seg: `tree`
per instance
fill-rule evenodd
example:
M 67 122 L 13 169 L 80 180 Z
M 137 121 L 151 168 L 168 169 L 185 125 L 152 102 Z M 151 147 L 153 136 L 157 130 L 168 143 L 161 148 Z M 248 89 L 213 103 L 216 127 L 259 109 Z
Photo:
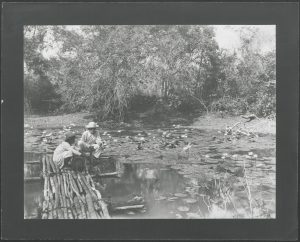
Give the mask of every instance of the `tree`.
M 59 97 L 56 93 L 54 87 L 49 79 L 48 73 L 50 66 L 47 60 L 43 57 L 42 52 L 45 47 L 45 42 L 49 28 L 45 28 L 40 26 L 26 26 L 24 29 L 24 95 L 25 111 L 30 112 L 48 112 L 53 110 L 56 106 L 57 102 L 56 102 L 51 106 L 53 99 L 59 99 Z
M 223 108 L 237 109 L 242 112 L 257 109 L 262 116 L 268 102 L 274 103 L 270 98 L 274 93 L 271 89 L 266 89 L 265 84 L 275 77 L 275 55 L 271 57 L 257 51 L 257 32 L 255 28 L 244 28 L 241 34 L 241 47 L 232 54 L 219 49 L 212 26 L 181 25 L 112 26 L 103 26 L 27 26 L 25 36 L 25 96 L 32 107 L 38 107 L 42 110 L 49 111 L 49 107 L 40 104 L 43 98 L 61 100 L 60 110 L 64 112 L 73 112 L 83 110 L 96 111 L 102 119 L 116 119 L 123 120 L 129 111 L 133 111 L 139 101 L 148 102 L 154 105 L 158 102 L 171 110 L 178 110 L 190 112 L 197 110 L 216 110 Z M 49 48 L 56 51 L 53 55 L 46 54 Z

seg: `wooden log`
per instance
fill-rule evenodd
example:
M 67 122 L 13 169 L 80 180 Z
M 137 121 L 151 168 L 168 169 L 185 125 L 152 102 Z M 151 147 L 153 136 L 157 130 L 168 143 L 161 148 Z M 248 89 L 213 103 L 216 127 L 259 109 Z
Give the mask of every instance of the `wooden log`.
M 56 192 L 56 187 L 55 186 L 53 177 L 49 177 L 50 182 L 51 186 L 52 194 L 54 195 Z
M 71 174 L 69 174 L 69 178 L 71 189 L 72 187 L 73 192 L 75 192 L 75 193 L 79 198 L 80 196 L 80 195 L 77 185 L 74 180 Z
M 63 184 L 61 178 L 61 176 L 59 175 L 57 175 L 57 178 L 59 182 L 58 181 L 59 187 L 59 191 L 60 207 L 63 214 L 63 218 L 66 219 L 68 218 L 67 206 L 66 202 L 66 198 L 64 194 Z
M 92 175 L 92 177 L 107 177 L 105 178 L 112 177 L 119 177 L 119 173 L 117 172 L 113 172 L 109 173 L 105 173 Z
M 87 206 L 88 214 L 88 218 L 95 219 L 100 218 L 100 217 L 97 213 L 94 208 L 92 195 L 90 191 L 88 186 L 87 185 L 83 175 L 80 174 L 78 177 L 79 182 L 80 181 L 83 188 L 86 194 L 85 197 Z
M 48 217 L 48 211 L 47 213 L 48 207 L 48 203 L 45 199 L 43 202 L 42 215 L 42 219 L 47 219 Z
M 71 182 L 68 178 L 69 178 L 67 175 L 68 182 L 68 189 L 69 197 L 71 201 L 72 202 L 73 202 L 74 194 L 73 190 L 71 186 Z
M 56 173 L 60 172 L 59 171 L 59 170 L 56 165 L 54 161 L 53 163 L 52 156 L 50 159 L 49 157 L 49 162 L 53 172 Z
M 73 198 L 72 193 L 71 193 L 69 188 L 70 184 L 68 183 L 70 183 L 68 179 L 68 177 L 66 173 L 61 174 L 63 175 L 64 186 L 66 195 L 72 204 L 73 202 Z
M 116 207 L 112 209 L 114 210 L 122 210 L 135 209 L 139 209 L 144 208 L 144 205 L 130 205 L 132 206 L 128 206 Z
M 110 216 L 107 208 L 107 204 L 101 199 L 99 201 L 98 199 L 99 206 L 100 204 L 102 214 L 102 218 L 110 218 Z
M 31 161 L 26 161 L 25 164 L 31 164 L 36 165 L 34 164 L 39 164 L 42 162 L 38 160 L 33 160 Z
M 80 193 L 81 195 L 83 193 L 83 189 L 80 182 L 78 180 L 78 175 L 77 175 L 74 173 L 72 173 L 72 174 L 74 181 L 76 181 L 77 186 Z
M 57 211 L 58 219 L 63 219 L 64 217 L 63 211 L 62 211 L 60 207 L 63 206 L 61 194 L 60 193 L 59 180 L 57 176 L 57 175 L 52 176 L 55 188 L 55 208 Z
M 43 204 L 48 208 L 44 210 L 45 212 L 49 210 L 49 214 L 43 216 L 44 218 L 55 219 L 53 218 L 62 219 L 72 219 L 76 218 L 83 219 L 87 218 L 92 219 L 98 219 L 102 217 L 109 217 L 106 205 L 101 199 L 101 194 L 96 188 L 92 178 L 88 173 L 85 177 L 82 173 L 76 173 L 72 171 L 64 171 L 61 173 L 52 160 L 44 158 L 42 161 L 43 165 L 44 189 L 44 198 L 49 202 Z M 49 176 L 52 172 L 53 176 Z
M 81 211 L 82 218 L 88 218 L 86 206 L 86 201 L 84 196 L 80 196 L 79 203 L 80 203 Z
M 80 211 L 80 219 L 84 219 L 88 217 L 87 216 L 85 206 L 86 202 L 84 198 L 85 197 L 80 195 L 78 190 L 77 189 L 76 185 L 71 174 L 69 174 L 70 182 L 70 183 L 72 187 L 74 192 L 75 192 L 75 196 L 74 199 L 77 198 L 80 206 L 81 213 Z
M 52 219 L 57 219 L 58 215 L 57 217 L 57 212 L 54 208 L 54 202 L 50 202 L 51 204 L 51 215 Z
M 47 201 L 49 201 L 49 177 L 45 177 L 44 180 L 44 191 L 43 189 L 44 195 L 44 199 Z
M 66 174 L 62 173 L 62 180 L 64 192 L 66 197 L 70 197 L 69 196 L 67 189 L 67 185 L 65 175 Z
M 93 188 L 91 188 L 96 195 L 97 199 L 98 200 L 102 199 L 101 193 L 95 188 L 91 187 Z
M 51 186 L 50 177 L 48 176 L 47 175 L 45 179 L 48 179 L 48 193 L 49 209 L 50 210 L 48 216 L 48 217 L 55 218 L 55 214 L 53 212 L 54 205 L 53 198 L 52 188 Z
M 68 219 L 73 219 L 74 218 L 72 208 L 72 206 L 69 199 L 66 198 L 66 202 L 68 217 Z
M 57 212 L 58 210 L 59 212 L 58 206 L 59 207 L 60 200 L 59 187 L 58 183 L 57 178 L 55 175 L 52 177 L 54 188 L 55 186 L 55 194 L 54 192 L 55 198 L 55 209 L 58 209 Z
M 43 177 L 47 176 L 46 175 L 46 165 L 45 158 L 43 155 L 42 160 L 42 165 Z
M 48 215 L 48 219 L 53 219 L 53 212 L 52 208 L 53 210 L 52 204 L 49 200 L 49 202 L 48 209 L 49 207 Z
M 63 179 L 62 181 L 62 176 L 58 174 L 57 176 L 59 183 L 60 192 L 61 206 L 63 207 L 62 209 L 63 215 L 64 213 L 64 218 L 67 219 L 68 217 L 67 207 L 66 200 L 66 196 L 64 188 Z
M 84 175 L 80 174 L 78 178 L 78 179 L 81 183 L 87 194 L 88 192 L 91 195 L 92 199 L 97 200 L 96 194 L 93 192 Z
M 58 217 L 57 211 L 56 209 L 58 205 L 57 206 L 56 199 L 57 199 L 56 196 L 56 190 L 54 182 L 53 177 L 49 177 L 51 187 L 50 188 L 50 194 L 52 206 L 52 215 L 54 219 L 57 219 Z
M 74 205 L 75 209 L 76 217 L 77 218 L 81 219 L 83 216 L 81 216 L 81 206 L 79 200 L 79 199 L 76 195 L 73 200 L 74 201 Z
M 26 182 L 39 181 L 41 180 L 41 177 L 25 177 L 24 180 Z
M 75 205 L 74 199 L 72 203 L 69 199 L 70 205 L 71 207 L 70 208 L 71 214 L 72 212 L 73 219 L 74 219 L 78 218 L 78 214 L 77 207 Z
M 89 182 L 90 185 L 91 183 L 91 189 L 96 195 L 96 202 L 98 205 L 96 206 L 99 206 L 101 210 L 100 216 L 105 218 L 109 218 L 110 217 L 108 212 L 107 205 L 102 201 L 102 197 L 100 193 L 95 187 L 95 186 L 94 182 L 89 174 L 86 177 L 86 178 Z
M 46 154 L 45 156 L 46 169 L 46 173 L 49 174 L 51 173 L 50 165 L 49 160 L 49 158 L 48 160 Z
M 94 209 L 98 212 L 100 212 L 98 211 L 102 209 L 101 208 L 98 203 L 97 201 L 93 201 Z

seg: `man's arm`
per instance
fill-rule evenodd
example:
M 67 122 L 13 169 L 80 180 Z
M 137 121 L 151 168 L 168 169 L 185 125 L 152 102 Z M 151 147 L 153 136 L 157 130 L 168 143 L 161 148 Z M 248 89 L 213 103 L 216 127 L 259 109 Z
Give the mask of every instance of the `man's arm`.
M 73 154 L 77 155 L 81 155 L 81 153 L 72 147 L 71 146 L 71 150 Z

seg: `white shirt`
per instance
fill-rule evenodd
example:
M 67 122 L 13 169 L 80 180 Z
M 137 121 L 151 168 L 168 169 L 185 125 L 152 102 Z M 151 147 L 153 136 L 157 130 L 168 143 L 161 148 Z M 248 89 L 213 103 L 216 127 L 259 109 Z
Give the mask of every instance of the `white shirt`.
M 64 160 L 67 158 L 72 157 L 74 153 L 75 154 L 80 155 L 81 153 L 77 151 L 67 142 L 63 142 L 59 145 L 58 145 L 53 154 L 53 160 L 59 168 L 62 168 L 64 164 Z

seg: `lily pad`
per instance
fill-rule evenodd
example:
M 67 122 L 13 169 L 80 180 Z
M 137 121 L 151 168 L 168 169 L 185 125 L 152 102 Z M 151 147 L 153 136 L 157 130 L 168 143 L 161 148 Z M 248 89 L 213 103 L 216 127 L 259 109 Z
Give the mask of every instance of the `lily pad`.
M 184 199 L 183 201 L 189 204 L 192 204 L 197 202 L 197 200 L 192 198 L 186 198 L 188 199 Z
M 207 164 L 218 164 L 219 162 L 219 160 L 214 160 L 210 159 L 212 160 L 205 160 L 204 162 Z
M 181 206 L 176 209 L 182 212 L 188 212 L 190 210 L 189 207 L 183 206 Z
M 174 196 L 184 198 L 182 197 L 187 197 L 187 194 L 181 193 L 175 193 Z
M 159 196 L 160 197 L 154 199 L 157 201 L 164 200 L 167 198 L 163 196 Z
M 174 201 L 178 199 L 178 197 L 171 197 L 166 200 L 170 201 Z
M 187 213 L 187 218 L 190 219 L 198 219 L 202 217 L 198 214 L 196 213 Z

